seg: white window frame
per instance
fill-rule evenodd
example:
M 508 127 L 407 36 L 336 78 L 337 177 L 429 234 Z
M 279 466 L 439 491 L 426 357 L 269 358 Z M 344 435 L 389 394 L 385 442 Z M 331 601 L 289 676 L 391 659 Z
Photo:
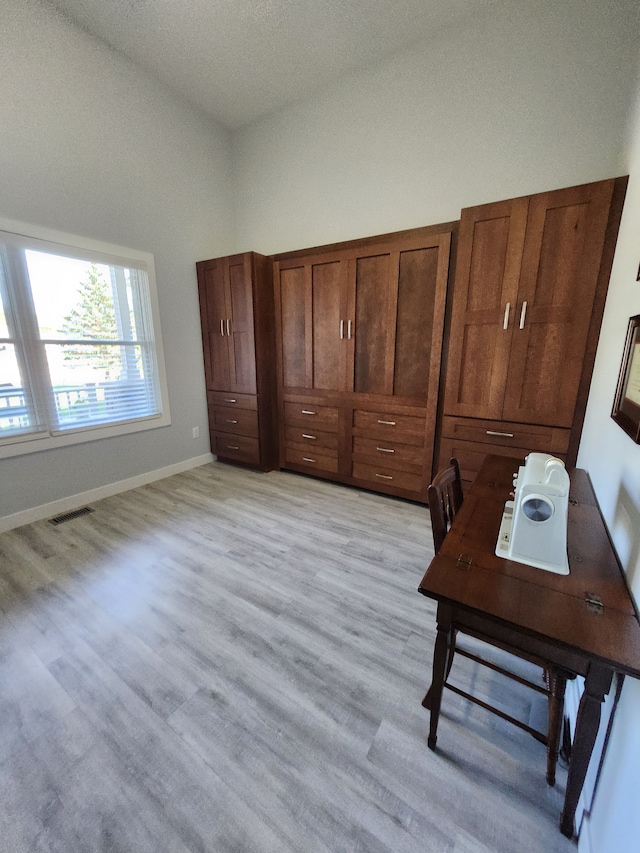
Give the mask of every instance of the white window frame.
M 156 362 L 156 378 L 161 412 L 153 416 L 129 420 L 113 424 L 96 424 L 83 427 L 77 427 L 65 432 L 16 435 L 0 440 L 0 459 L 11 457 L 168 426 L 172 423 L 169 402 L 153 254 L 51 229 L 0 217 L 0 230 L 22 237 L 46 241 L 80 252 L 86 251 L 90 253 L 89 260 L 101 254 L 114 261 L 134 266 L 138 265 L 145 269 L 148 277 L 149 297 Z

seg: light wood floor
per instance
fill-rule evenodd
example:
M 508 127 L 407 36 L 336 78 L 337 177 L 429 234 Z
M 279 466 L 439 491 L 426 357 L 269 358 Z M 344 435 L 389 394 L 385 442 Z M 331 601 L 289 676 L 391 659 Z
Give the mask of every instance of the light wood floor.
M 433 550 L 425 507 L 283 472 L 260 474 L 214 463 L 93 504 L 94 513 L 55 527 L 44 521 L 0 535 L 0 851 L 8 852 L 239 853 L 325 853 L 489 853 L 575 853 L 576 847 L 557 830 L 565 777 L 562 770 L 555 790 L 545 784 L 545 749 L 526 734 L 447 692 L 436 753 L 427 750 L 428 713 L 419 704 L 429 681 L 434 631 L 434 606 L 416 590 Z M 461 659 L 458 676 L 528 715 L 529 692 L 510 683 L 506 693 L 497 674 L 482 675 Z

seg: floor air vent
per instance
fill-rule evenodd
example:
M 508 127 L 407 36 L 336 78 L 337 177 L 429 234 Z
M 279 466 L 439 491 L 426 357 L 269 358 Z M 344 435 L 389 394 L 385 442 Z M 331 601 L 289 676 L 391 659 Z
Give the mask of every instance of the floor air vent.
M 74 511 L 68 512 L 49 519 L 49 523 L 53 525 L 58 525 L 65 522 L 82 516 L 90 513 L 94 511 L 91 507 L 84 507 Z

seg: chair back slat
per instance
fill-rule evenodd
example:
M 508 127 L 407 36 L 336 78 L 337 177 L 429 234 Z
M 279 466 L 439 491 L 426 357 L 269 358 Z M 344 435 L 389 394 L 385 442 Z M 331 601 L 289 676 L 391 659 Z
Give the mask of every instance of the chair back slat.
M 438 553 L 446 535 L 463 501 L 463 495 L 459 464 L 456 458 L 450 458 L 450 466 L 438 472 L 428 490 L 428 498 L 434 542 L 434 552 Z

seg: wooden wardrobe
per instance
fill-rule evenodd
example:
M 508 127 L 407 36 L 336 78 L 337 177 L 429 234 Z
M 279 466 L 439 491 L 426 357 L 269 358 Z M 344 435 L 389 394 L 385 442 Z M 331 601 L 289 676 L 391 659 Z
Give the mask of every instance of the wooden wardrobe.
M 222 460 L 242 463 L 263 470 L 272 470 L 277 464 L 276 441 L 276 423 L 274 309 L 270 259 L 256 253 L 249 252 L 241 254 L 202 261 L 196 264 L 199 294 L 211 446 L 212 451 Z
M 472 482 L 487 452 L 516 456 L 532 451 L 550 452 L 575 465 L 627 179 L 618 178 L 465 209 L 461 217 L 447 361 L 439 467 L 444 467 L 453 455 L 459 459 L 464 480 Z
M 275 256 L 274 268 L 278 385 L 278 411 L 281 467 L 424 502 L 432 473 L 446 297 L 452 239 L 457 224 L 452 223 Z

